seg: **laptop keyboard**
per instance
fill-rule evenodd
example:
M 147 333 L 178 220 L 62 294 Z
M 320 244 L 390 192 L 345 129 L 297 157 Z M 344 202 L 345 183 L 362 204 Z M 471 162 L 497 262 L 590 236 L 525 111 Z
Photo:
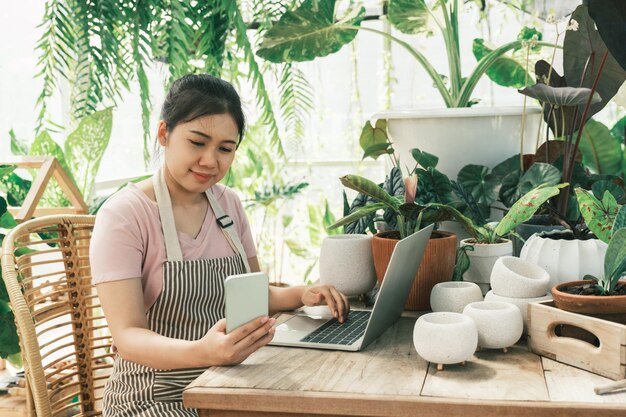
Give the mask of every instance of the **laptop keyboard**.
M 371 311 L 350 311 L 348 319 L 345 323 L 339 323 L 335 318 L 329 321 L 319 328 L 302 339 L 302 342 L 332 344 L 345 345 L 349 345 L 362 336 L 367 325 Z

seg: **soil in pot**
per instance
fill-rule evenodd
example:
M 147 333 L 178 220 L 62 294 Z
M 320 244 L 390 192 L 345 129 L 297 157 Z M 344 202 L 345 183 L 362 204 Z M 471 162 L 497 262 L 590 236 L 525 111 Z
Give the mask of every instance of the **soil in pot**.
M 560 309 L 577 313 L 596 316 L 603 318 L 612 319 L 612 321 L 621 321 L 620 316 L 626 317 L 626 282 L 620 282 L 612 295 L 602 295 L 595 289 L 592 281 L 586 281 L 574 281 L 562 283 L 552 288 L 552 293 L 555 306 Z

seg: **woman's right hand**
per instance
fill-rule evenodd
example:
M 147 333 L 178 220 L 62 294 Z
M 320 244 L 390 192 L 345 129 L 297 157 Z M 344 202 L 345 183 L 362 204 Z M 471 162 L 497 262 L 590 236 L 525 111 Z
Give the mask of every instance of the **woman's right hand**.
M 261 347 L 266 345 L 272 340 L 275 331 L 274 327 L 275 319 L 264 316 L 253 320 L 226 334 L 226 320 L 222 319 L 215 324 L 207 333 L 204 337 L 198 340 L 198 351 L 203 363 L 206 366 L 223 365 L 235 365 L 241 363 L 251 354 Z

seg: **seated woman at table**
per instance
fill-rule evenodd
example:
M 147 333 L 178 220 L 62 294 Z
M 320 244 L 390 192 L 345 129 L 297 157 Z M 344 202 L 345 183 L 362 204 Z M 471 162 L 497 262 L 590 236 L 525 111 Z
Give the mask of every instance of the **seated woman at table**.
M 107 201 L 98 214 L 91 244 L 92 275 L 117 349 L 113 373 L 105 387 L 103 416 L 195 416 L 197 412 L 182 405 L 182 390 L 209 366 L 238 364 L 273 338 L 275 320 L 266 316 L 252 321 L 228 334 L 225 333 L 224 307 L 224 280 L 228 275 L 260 271 L 249 225 L 241 203 L 234 191 L 218 183 L 228 172 L 244 134 L 244 119 L 239 96 L 229 83 L 209 75 L 188 75 L 173 83 L 163 106 L 157 133 L 158 144 L 163 148 L 163 163 L 153 177 L 136 184 L 130 184 Z M 346 297 L 330 285 L 270 288 L 269 297 L 270 313 L 326 303 L 340 322 L 347 317 L 349 306 Z

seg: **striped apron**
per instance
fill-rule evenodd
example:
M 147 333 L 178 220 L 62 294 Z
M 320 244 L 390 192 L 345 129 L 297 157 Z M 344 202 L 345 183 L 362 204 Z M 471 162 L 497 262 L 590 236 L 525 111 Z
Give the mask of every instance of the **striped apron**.
M 245 252 L 229 217 L 225 215 L 211 191 L 206 192 L 210 206 L 228 241 L 238 255 L 221 258 L 184 261 L 175 226 L 171 202 L 162 170 L 158 170 L 153 178 L 156 198 L 163 231 L 167 260 L 163 266 L 163 291 L 146 313 L 149 329 L 166 337 L 187 340 L 197 340 L 204 336 L 217 321 L 224 317 L 224 280 L 230 275 L 250 272 Z M 197 416 L 197 410 L 183 407 L 182 400 L 182 390 L 203 372 L 203 368 L 167 370 L 155 369 L 125 360 L 118 354 L 115 359 L 113 372 L 105 388 L 103 403 L 103 417 Z

